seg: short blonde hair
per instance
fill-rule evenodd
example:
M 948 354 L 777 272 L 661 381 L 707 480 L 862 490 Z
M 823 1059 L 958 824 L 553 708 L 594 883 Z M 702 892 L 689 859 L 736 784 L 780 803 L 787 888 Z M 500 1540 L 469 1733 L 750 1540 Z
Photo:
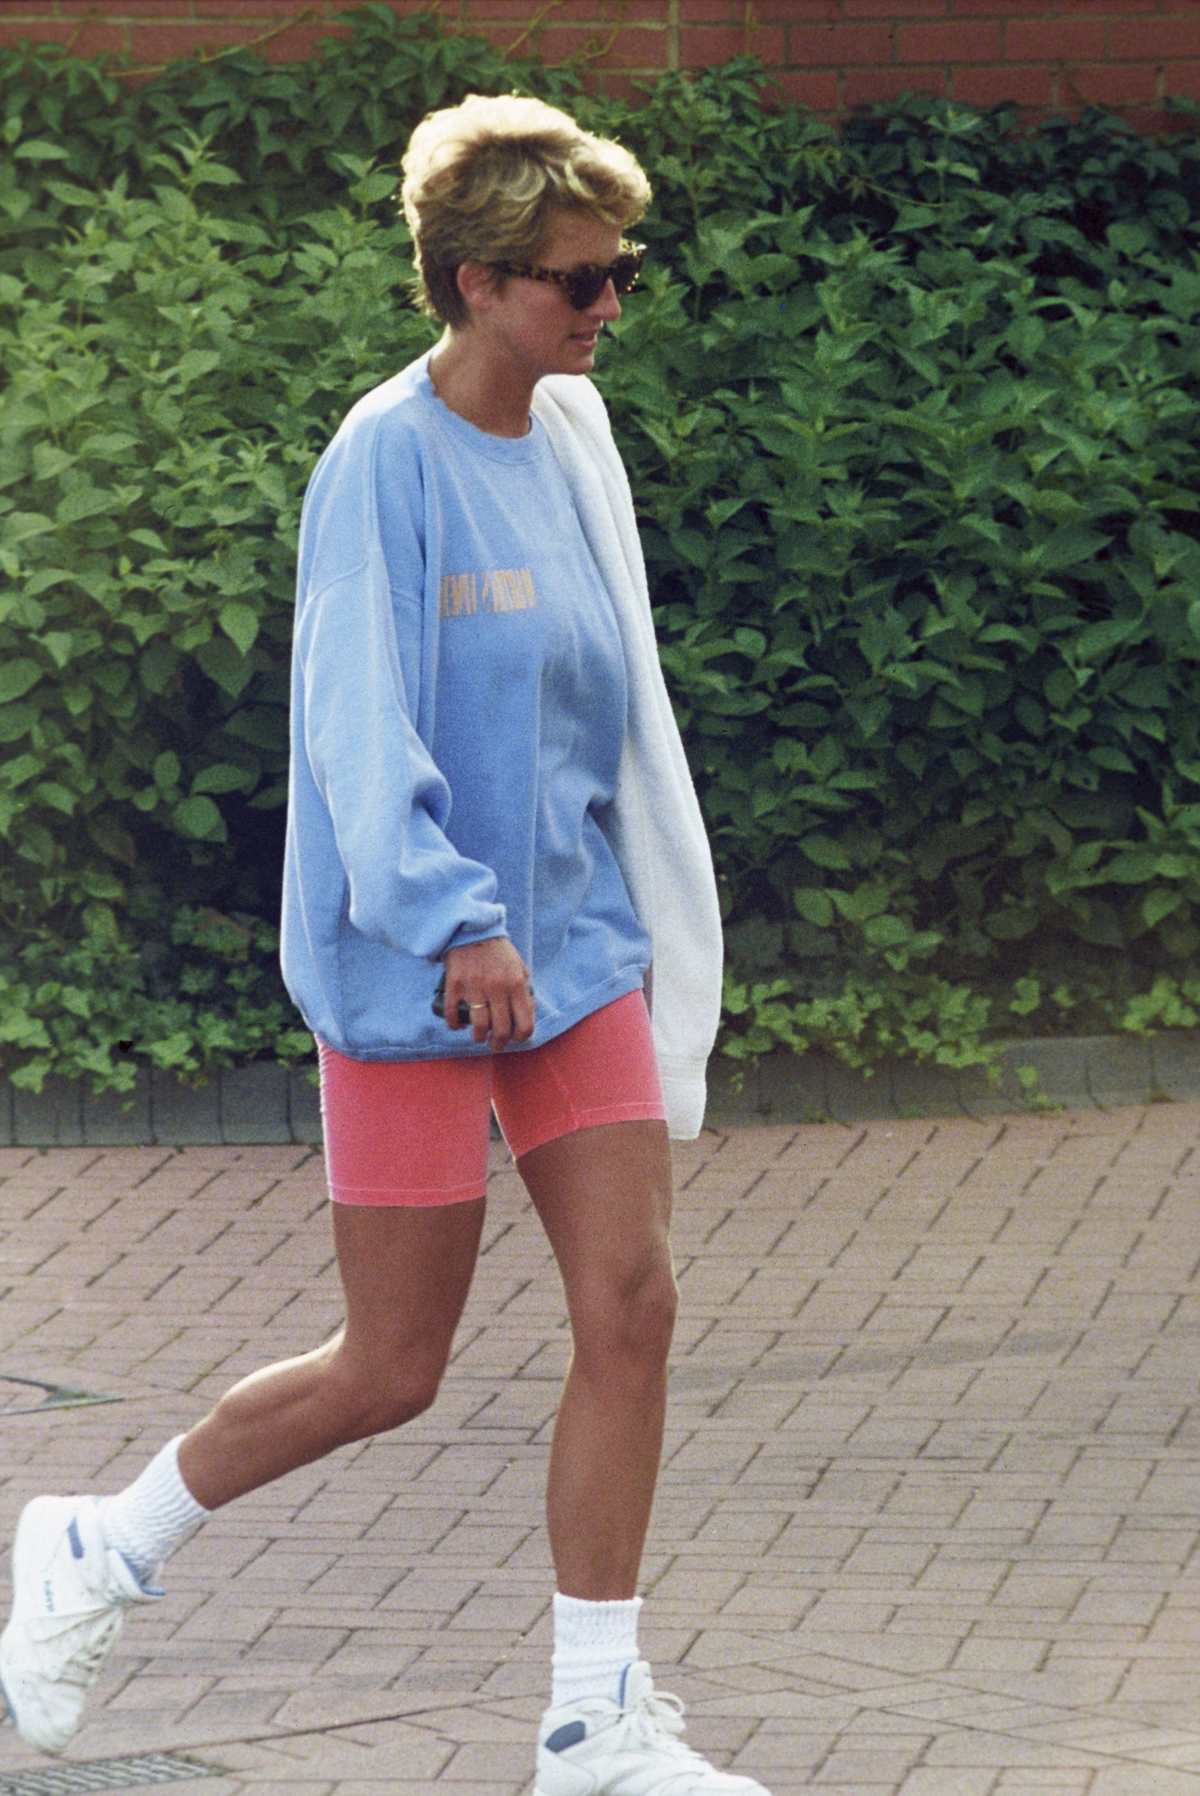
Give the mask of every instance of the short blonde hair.
M 454 328 L 469 323 L 469 312 L 456 283 L 457 268 L 464 262 L 536 261 L 552 215 L 556 208 L 579 208 L 624 231 L 642 217 L 652 196 L 649 181 L 634 156 L 619 143 L 586 132 L 566 113 L 533 97 L 469 95 L 457 106 L 429 113 L 415 128 L 402 161 L 404 176 L 400 197 L 413 241 L 416 267 L 412 293 L 419 308 Z

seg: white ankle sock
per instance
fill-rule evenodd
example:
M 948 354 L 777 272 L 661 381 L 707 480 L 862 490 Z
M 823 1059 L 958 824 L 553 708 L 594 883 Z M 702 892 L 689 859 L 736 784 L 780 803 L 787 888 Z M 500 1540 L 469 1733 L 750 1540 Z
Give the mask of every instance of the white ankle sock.
M 197 1503 L 181 1477 L 178 1466 L 178 1450 L 184 1436 L 180 1435 L 164 1446 L 137 1479 L 121 1493 L 99 1500 L 99 1519 L 106 1542 L 124 1555 L 144 1583 L 170 1554 L 190 1538 L 211 1513 Z
M 587 1601 L 555 1593 L 553 1606 L 554 1628 L 551 1707 L 595 1696 L 618 1699 L 621 1674 L 626 1666 L 639 1658 L 637 1639 L 638 1618 L 642 1603 L 641 1597 L 623 1601 Z

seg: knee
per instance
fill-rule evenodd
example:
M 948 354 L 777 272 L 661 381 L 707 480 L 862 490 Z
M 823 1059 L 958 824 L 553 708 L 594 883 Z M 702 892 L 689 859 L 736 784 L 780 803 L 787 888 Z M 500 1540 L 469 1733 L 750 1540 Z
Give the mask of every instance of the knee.
M 342 1363 L 337 1369 L 335 1386 L 338 1409 L 345 1422 L 347 1443 L 396 1430 L 430 1409 L 437 1398 L 444 1369 L 444 1359 L 411 1354 L 395 1360 L 382 1356 L 375 1362 Z
M 674 1331 L 679 1295 L 669 1258 L 594 1288 L 577 1308 L 574 1323 L 576 1357 L 610 1363 L 614 1357 L 646 1367 L 660 1367 L 666 1364 Z

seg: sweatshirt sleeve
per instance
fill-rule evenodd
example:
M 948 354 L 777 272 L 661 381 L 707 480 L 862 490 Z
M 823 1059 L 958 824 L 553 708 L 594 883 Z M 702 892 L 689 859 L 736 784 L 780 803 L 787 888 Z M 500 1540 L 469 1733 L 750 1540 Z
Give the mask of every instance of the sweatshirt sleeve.
M 301 521 L 293 684 L 303 707 L 303 747 L 313 782 L 328 813 L 348 891 L 350 923 L 365 936 L 402 952 L 437 960 L 448 948 L 505 934 L 506 916 L 493 870 L 458 853 L 445 833 L 452 809 L 451 790 L 415 728 L 425 577 L 424 545 L 419 524 L 419 491 L 402 495 L 388 509 L 385 551 L 376 492 L 377 430 L 359 429 L 331 442 L 311 480 Z

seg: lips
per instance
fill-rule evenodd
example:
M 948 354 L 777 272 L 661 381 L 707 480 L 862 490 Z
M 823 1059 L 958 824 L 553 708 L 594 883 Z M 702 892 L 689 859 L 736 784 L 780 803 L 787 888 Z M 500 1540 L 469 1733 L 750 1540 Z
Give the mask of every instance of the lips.
M 595 347 L 598 341 L 599 332 L 586 335 L 574 335 L 571 340 L 575 341 L 590 347 Z

